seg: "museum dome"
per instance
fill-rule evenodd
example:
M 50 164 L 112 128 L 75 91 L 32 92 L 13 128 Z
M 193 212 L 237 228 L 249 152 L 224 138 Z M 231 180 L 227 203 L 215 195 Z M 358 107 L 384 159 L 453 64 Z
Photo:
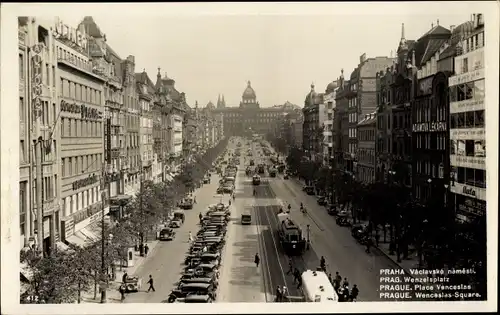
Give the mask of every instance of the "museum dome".
M 243 93 L 242 98 L 245 99 L 256 99 L 256 94 L 254 90 L 251 86 L 251 82 L 249 80 L 247 83 L 247 86 Z

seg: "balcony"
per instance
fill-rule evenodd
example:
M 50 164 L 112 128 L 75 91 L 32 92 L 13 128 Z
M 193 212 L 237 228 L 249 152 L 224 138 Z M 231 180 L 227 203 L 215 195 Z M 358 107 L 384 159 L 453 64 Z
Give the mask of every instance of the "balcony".
M 75 58 L 71 58 L 71 56 L 68 56 L 58 55 L 57 59 L 58 63 L 61 63 L 66 65 L 72 68 L 77 69 L 82 72 L 86 74 L 102 81 L 105 81 L 105 78 L 95 73 L 94 73 L 92 65 L 90 63 L 86 63 L 78 62 Z

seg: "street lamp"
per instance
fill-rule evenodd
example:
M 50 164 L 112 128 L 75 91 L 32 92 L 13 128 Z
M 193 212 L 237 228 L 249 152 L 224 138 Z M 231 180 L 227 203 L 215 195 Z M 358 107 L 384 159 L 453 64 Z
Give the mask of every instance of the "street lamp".
M 310 247 L 310 224 L 307 224 L 307 238 L 306 249 L 309 249 Z

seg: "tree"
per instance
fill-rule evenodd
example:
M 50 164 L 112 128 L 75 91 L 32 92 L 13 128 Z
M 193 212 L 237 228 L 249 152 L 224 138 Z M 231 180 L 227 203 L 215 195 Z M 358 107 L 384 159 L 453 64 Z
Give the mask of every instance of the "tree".
M 288 166 L 288 168 L 292 170 L 292 171 L 299 172 L 300 166 L 302 162 L 304 156 L 304 152 L 298 148 L 296 147 L 292 147 L 289 152 L 287 157 L 286 158 L 286 162 Z
M 32 272 L 32 276 L 28 286 L 28 293 L 31 297 L 29 301 L 24 300 L 20 303 L 45 303 L 49 304 L 70 303 L 74 302 L 78 294 L 75 288 L 73 280 L 79 276 L 78 271 L 72 265 L 73 261 L 69 255 L 65 252 L 53 251 L 46 257 L 41 257 L 38 251 L 33 250 L 21 251 L 21 263 L 25 263 L 30 271 Z

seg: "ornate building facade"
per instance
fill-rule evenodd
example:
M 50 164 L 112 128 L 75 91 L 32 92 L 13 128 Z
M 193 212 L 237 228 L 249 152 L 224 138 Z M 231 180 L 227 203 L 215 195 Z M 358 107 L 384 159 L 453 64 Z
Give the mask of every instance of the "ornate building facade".
M 222 116 L 222 128 L 225 136 L 239 136 L 255 134 L 255 133 L 263 135 L 274 132 L 274 127 L 285 113 L 289 113 L 299 107 L 288 102 L 282 105 L 276 105 L 272 107 L 261 108 L 254 90 L 251 85 L 249 80 L 243 93 L 239 107 L 227 107 L 223 98 L 220 103 L 218 102 L 217 107 L 213 109 L 213 113 Z

